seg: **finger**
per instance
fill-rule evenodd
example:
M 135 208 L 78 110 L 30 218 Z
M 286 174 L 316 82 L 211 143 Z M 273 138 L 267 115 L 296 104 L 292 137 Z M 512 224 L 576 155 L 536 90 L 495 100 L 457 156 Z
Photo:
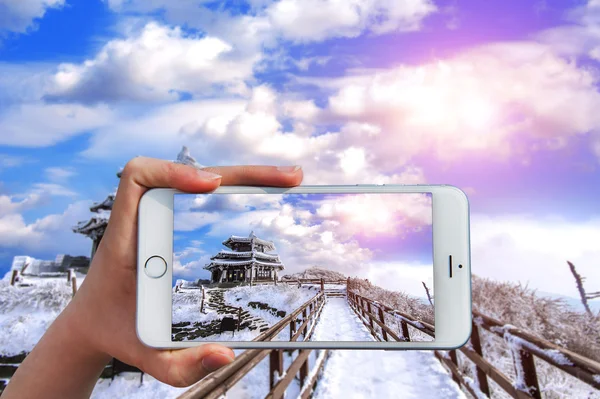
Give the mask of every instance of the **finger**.
M 193 384 L 200 380 L 210 373 L 232 362 L 235 356 L 232 350 L 223 346 L 215 344 L 208 344 L 197 347 L 180 350 L 172 350 L 168 351 L 152 349 L 148 348 L 142 360 L 142 369 L 157 379 L 172 386 L 185 387 Z
M 107 228 L 115 233 L 109 235 L 107 230 L 107 238 L 116 235 L 115 239 L 124 242 L 135 237 L 137 225 L 137 208 L 141 197 L 149 188 L 172 188 L 180 190 L 200 193 L 214 190 L 220 185 L 221 176 L 189 166 L 152 158 L 138 157 L 128 162 L 123 170 L 115 202 L 111 214 L 111 222 Z
M 221 175 L 222 177 L 221 185 L 267 186 L 280 187 L 291 187 L 299 185 L 302 181 L 303 177 L 303 172 L 301 166 L 285 166 L 281 167 L 271 166 L 223 166 L 219 167 L 211 167 L 203 168 L 203 170 Z

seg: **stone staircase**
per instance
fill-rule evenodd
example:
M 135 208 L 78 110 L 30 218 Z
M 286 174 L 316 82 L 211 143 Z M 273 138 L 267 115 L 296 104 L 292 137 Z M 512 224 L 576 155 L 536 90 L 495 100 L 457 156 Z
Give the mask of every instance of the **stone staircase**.
M 220 329 L 221 321 L 226 317 L 232 317 L 237 320 L 239 312 L 240 318 L 239 331 L 247 329 L 251 331 L 258 330 L 261 332 L 265 331 L 269 328 L 269 324 L 260 317 L 254 316 L 244 309 L 240 313 L 238 308 L 226 304 L 224 298 L 225 289 L 217 289 L 206 292 L 205 312 L 216 312 L 219 317 L 209 322 L 199 323 L 201 322 L 185 322 L 173 324 L 172 328 L 173 340 L 177 341 L 190 340 L 195 340 L 199 338 L 206 338 L 220 333 Z M 285 311 L 282 317 L 285 317 Z M 226 334 L 231 332 L 222 332 Z

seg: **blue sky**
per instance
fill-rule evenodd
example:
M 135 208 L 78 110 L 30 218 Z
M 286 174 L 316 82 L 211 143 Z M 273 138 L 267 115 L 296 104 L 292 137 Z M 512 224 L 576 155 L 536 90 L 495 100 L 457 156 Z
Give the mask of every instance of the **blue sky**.
M 90 203 L 102 200 L 117 187 L 116 172 L 134 155 L 173 159 L 184 143 L 202 164 L 301 164 L 308 184 L 380 183 L 453 183 L 468 192 L 472 205 L 473 272 L 490 278 L 523 282 L 547 292 L 576 295 L 575 288 L 560 283 L 570 278 L 565 260 L 574 261 L 590 285 L 599 280 L 600 236 L 600 132 L 598 77 L 600 4 L 596 1 L 435 1 L 350 0 L 339 4 L 332 0 L 250 0 L 246 2 L 106 0 L 24 0 L 0 6 L 0 272 L 7 270 L 14 255 L 26 254 L 39 258 L 53 258 L 57 253 L 88 254 L 91 242 L 70 232 L 71 226 L 89 217 Z

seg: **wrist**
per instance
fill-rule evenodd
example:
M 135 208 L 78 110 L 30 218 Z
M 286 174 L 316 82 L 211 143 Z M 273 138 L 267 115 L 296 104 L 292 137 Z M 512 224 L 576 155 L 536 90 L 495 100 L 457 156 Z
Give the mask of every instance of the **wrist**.
M 95 363 L 104 365 L 108 363 L 112 357 L 102 349 L 97 339 L 101 327 L 97 326 L 91 318 L 91 312 L 86 312 L 84 307 L 77 297 L 73 300 L 55 321 L 56 327 L 56 333 L 64 343 L 70 344 L 73 348 L 74 353 L 78 356 L 87 358 Z
M 56 320 L 56 333 L 64 344 L 68 344 L 70 349 L 78 356 L 87 358 L 91 361 L 97 362 L 97 364 L 107 364 L 112 357 L 102 349 L 95 338 L 93 330 L 93 323 L 91 326 L 86 317 L 82 317 L 81 313 L 77 311 L 77 304 L 72 302 Z

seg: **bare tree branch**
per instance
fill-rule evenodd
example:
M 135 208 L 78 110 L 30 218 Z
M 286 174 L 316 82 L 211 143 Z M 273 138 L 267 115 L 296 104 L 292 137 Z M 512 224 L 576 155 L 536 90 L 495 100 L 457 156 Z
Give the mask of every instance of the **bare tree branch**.
M 578 291 L 579 291 L 582 303 L 587 313 L 591 316 L 593 315 L 587 301 L 588 297 L 583 286 L 583 282 L 584 278 L 581 277 L 577 272 L 573 263 L 568 260 L 567 262 L 572 273 L 575 278 Z
M 423 285 L 426 291 L 427 296 L 430 304 L 433 306 L 434 306 L 433 302 L 432 297 L 430 294 L 430 290 L 429 289 L 425 283 L 426 282 L 422 282 Z

